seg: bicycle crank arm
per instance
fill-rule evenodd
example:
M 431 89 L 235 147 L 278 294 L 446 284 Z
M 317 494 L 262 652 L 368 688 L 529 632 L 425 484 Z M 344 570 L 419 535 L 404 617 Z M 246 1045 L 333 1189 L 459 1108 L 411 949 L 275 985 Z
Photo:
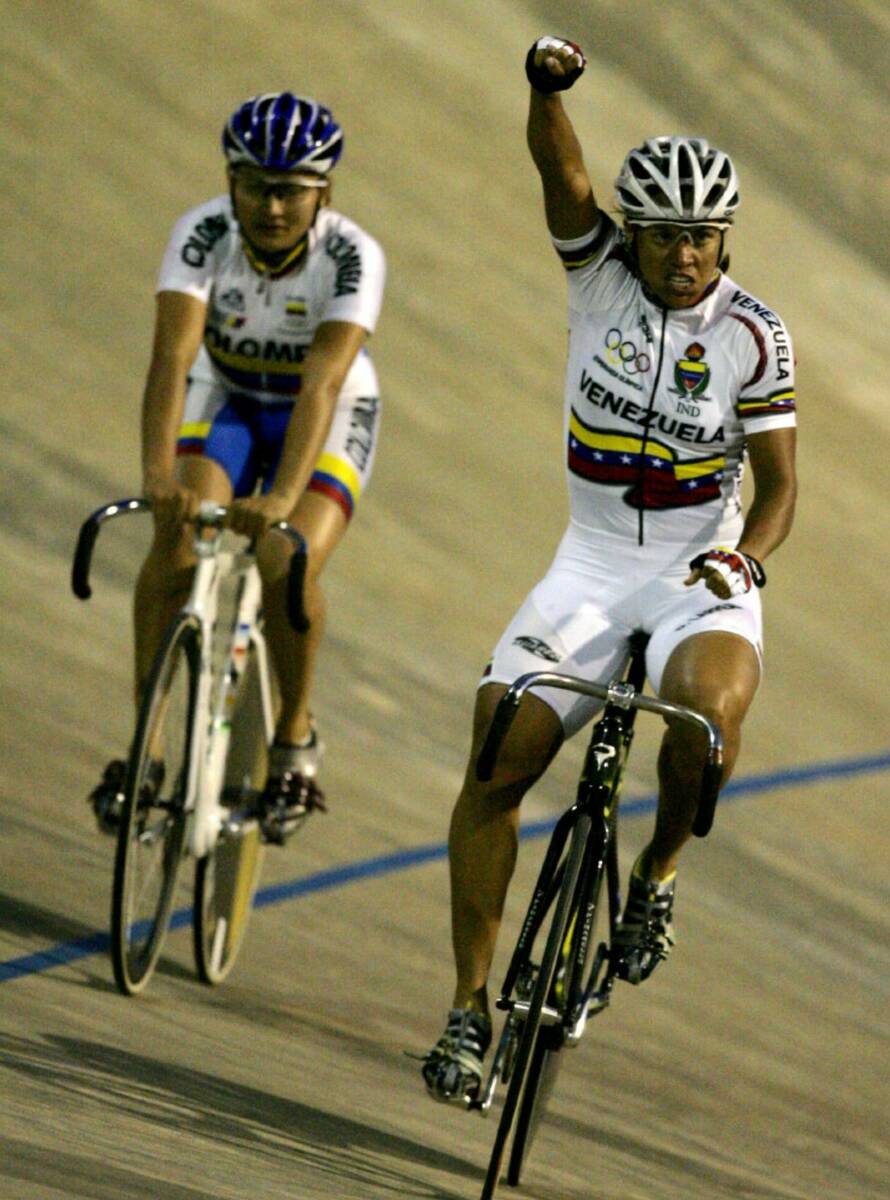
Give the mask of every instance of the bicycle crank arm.
M 555 1009 L 548 1005 L 543 1005 L 541 1012 L 540 1021 L 542 1025 L 552 1026 L 562 1023 L 562 1015 Z M 512 1011 L 520 1017 L 524 1017 L 528 1015 L 530 1008 L 530 1002 L 526 1000 L 515 1000 L 512 1005 Z
M 589 996 L 582 1005 L 578 1017 L 566 1033 L 566 1045 L 570 1047 L 577 1045 L 583 1035 L 589 1018 L 597 1015 L 609 1005 L 611 997 L 611 985 Z
M 502 1080 L 506 1081 L 504 1070 L 508 1054 L 514 1046 L 519 1033 L 509 1018 L 505 1023 L 500 1037 L 487 1082 L 484 1089 L 474 1097 L 466 1097 L 465 1102 L 469 1111 L 477 1111 L 482 1117 L 487 1117 L 498 1085 Z
M 483 1092 L 475 1097 L 464 1096 L 464 1101 L 467 1111 L 474 1111 L 484 1118 L 488 1116 L 499 1080 L 499 1067 L 497 1063 L 493 1068 Z

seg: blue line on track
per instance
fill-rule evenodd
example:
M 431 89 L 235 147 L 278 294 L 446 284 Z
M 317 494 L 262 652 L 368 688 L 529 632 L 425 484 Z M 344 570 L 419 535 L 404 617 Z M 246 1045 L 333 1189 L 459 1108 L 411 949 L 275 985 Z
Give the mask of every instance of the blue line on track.
M 258 890 L 254 902 L 254 908 L 262 908 L 289 900 L 441 860 L 447 856 L 447 846 L 442 842 L 358 861 Z M 732 798 L 791 787 L 890 770 L 890 752 L 876 755 L 754 775 L 730 782 L 721 792 L 721 804 Z M 46 950 L 0 963 L 0 983 L 35 974 L 91 956 L 108 952 L 110 939 L 108 932 L 96 932 L 78 939 L 57 945 Z M 622 803 L 623 816 L 638 816 L 654 811 L 657 797 L 653 794 Z M 555 818 L 523 824 L 519 837 L 524 840 L 549 835 L 555 824 Z M 192 919 L 191 908 L 174 911 L 169 927 L 173 930 L 189 926 Z

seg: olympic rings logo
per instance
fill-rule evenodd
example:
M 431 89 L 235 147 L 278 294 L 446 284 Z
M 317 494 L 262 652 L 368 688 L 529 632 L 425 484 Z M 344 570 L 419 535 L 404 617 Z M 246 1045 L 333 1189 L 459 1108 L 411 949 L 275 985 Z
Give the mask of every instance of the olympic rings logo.
M 606 335 L 605 342 L 609 362 L 614 366 L 620 366 L 629 375 L 648 372 L 651 366 L 651 358 L 643 351 L 637 351 L 635 344 L 631 341 L 624 339 L 621 330 L 612 327 Z

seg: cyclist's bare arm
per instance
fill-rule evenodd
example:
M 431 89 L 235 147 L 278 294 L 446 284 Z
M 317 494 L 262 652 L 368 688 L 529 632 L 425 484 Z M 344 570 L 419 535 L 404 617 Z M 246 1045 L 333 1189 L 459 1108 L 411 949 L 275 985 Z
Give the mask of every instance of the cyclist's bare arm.
M 558 92 L 546 95 L 531 86 L 527 134 L 528 145 L 534 162 L 541 176 L 543 186 L 546 218 L 549 230 L 556 237 L 566 239 L 583 236 L 594 228 L 598 217 L 598 208 L 584 162 L 581 146 Z M 535 65 L 558 76 L 578 66 L 577 54 L 566 44 L 560 47 L 535 51 Z
M 786 539 L 793 521 L 797 490 L 795 463 L 796 430 L 793 426 L 748 435 L 747 448 L 754 486 L 754 496 L 747 514 L 738 549 L 762 561 Z
M 357 323 L 341 321 L 326 321 L 319 325 L 303 364 L 301 391 L 288 425 L 282 455 L 273 486 L 268 495 L 235 501 L 229 520 L 234 530 L 256 538 L 275 521 L 288 519 L 308 484 L 322 451 L 330 429 L 338 397 L 350 367 L 366 340 L 367 330 Z
M 183 292 L 161 291 L 157 296 L 156 319 L 152 354 L 143 397 L 142 436 L 143 494 L 151 500 L 157 520 L 174 520 L 194 515 L 197 499 L 177 482 L 175 475 L 176 442 L 184 408 L 188 374 L 202 342 L 206 315 L 206 303 Z
M 699 556 L 690 563 L 690 573 L 685 581 L 688 587 L 702 579 L 710 591 L 723 600 L 736 593 L 732 589 L 748 580 L 746 590 L 753 584 L 762 587 L 765 577 L 758 582 L 756 574 L 752 577 L 750 559 L 757 568 L 787 537 L 793 521 L 797 490 L 795 464 L 796 431 L 793 426 L 748 435 L 747 446 L 754 484 L 754 498 L 747 514 L 737 551 L 749 559 L 747 569 L 730 562 L 720 566 L 708 560 L 713 552 L 718 558 L 723 548 Z M 742 579 L 736 579 L 741 568 Z M 728 575 L 726 565 L 732 568 Z

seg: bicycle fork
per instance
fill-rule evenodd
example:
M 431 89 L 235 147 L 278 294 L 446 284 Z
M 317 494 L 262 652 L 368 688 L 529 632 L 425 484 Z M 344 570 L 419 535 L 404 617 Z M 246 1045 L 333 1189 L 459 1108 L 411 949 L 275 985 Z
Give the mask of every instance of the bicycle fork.
M 201 679 L 203 687 L 199 712 L 210 712 L 209 723 L 198 731 L 198 759 L 201 763 L 191 844 L 194 854 L 199 857 L 211 851 L 225 824 L 226 811 L 220 800 L 224 784 L 233 717 L 238 694 L 246 672 L 251 645 L 260 661 L 258 665 L 264 733 L 267 743 L 271 738 L 274 718 L 268 682 L 266 642 L 256 627 L 256 617 L 261 605 L 261 581 L 255 571 L 240 575 L 229 649 L 213 698 L 213 636 L 203 638 Z M 218 617 L 218 600 L 215 586 L 203 593 L 196 587 L 196 594 L 209 596 L 198 615 L 205 630 L 214 630 Z M 198 569 L 217 569 L 223 558 L 220 554 L 215 560 L 199 560 Z
M 609 958 L 608 941 L 600 941 L 588 971 L 587 966 L 602 886 L 606 884 L 609 916 L 609 940 L 620 910 L 620 893 L 617 851 L 617 816 L 625 763 L 632 735 L 633 715 L 603 715 L 596 727 L 587 752 L 578 792 L 577 807 L 587 812 L 593 821 L 579 892 L 585 910 L 576 914 L 567 932 L 563 950 L 564 993 L 562 1023 L 565 1029 L 565 1044 L 570 1047 L 577 1045 L 583 1035 L 588 1019 L 608 1006 L 614 981 L 614 972 Z

